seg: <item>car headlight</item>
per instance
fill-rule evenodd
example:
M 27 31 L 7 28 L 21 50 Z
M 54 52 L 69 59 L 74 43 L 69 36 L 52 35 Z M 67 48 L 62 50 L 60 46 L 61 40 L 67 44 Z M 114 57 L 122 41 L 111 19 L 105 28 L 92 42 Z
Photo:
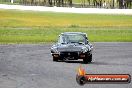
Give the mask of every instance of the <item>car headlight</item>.
M 53 47 L 51 48 L 52 52 L 57 53 L 59 53 L 59 50 L 58 52 L 57 47 Z
M 60 52 L 56 49 L 58 48 L 54 48 L 54 52 L 57 53 L 58 53 Z
M 88 48 L 84 47 L 83 49 L 82 47 L 82 52 L 85 53 L 88 51 Z

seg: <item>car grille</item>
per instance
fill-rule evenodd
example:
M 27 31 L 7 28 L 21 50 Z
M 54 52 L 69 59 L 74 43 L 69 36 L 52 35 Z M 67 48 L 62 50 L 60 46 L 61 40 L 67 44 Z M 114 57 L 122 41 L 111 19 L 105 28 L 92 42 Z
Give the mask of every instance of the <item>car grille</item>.
M 74 47 L 70 48 L 69 47 L 67 48 L 59 48 L 58 51 L 63 52 L 73 52 L 80 51 L 82 50 L 78 47 Z
M 66 57 L 78 57 L 78 52 L 61 52 L 61 56 Z

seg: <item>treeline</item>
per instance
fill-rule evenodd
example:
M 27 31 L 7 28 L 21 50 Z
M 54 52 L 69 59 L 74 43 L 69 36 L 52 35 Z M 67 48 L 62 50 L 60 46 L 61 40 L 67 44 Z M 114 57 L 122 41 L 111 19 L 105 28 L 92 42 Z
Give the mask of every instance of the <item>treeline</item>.
M 120 9 L 125 8 L 132 8 L 132 0 L 13 0 L 13 1 L 23 5 L 29 5 L 44 6 L 51 6 L 66 7 L 83 7 L 98 8 L 122 8 Z M 9 2 L 12 0 L 0 0 L 2 2 L 6 1 L 5 2 L 9 1 Z
M 132 6 L 132 0 L 117 0 L 117 1 L 119 4 L 119 8 L 131 8 Z

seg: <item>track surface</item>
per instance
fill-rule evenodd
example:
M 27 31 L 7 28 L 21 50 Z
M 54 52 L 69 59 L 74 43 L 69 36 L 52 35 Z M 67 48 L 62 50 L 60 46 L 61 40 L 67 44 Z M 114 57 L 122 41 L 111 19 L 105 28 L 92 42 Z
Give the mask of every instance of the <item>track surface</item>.
M 132 83 L 128 84 L 87 84 L 81 87 L 81 86 L 77 84 L 75 79 L 77 71 L 77 69 L 81 63 L 87 73 L 94 74 L 98 73 L 100 74 L 109 73 L 117 74 L 124 73 L 132 75 L 132 43 L 93 43 L 94 48 L 93 55 L 93 62 L 90 64 L 84 64 L 83 65 L 81 61 L 77 61 L 57 62 L 53 62 L 50 54 L 50 50 L 51 44 L 47 44 L 41 45 L 37 44 L 27 45 L 0 45 L 0 88 L 81 88 L 128 88 L 132 88 Z

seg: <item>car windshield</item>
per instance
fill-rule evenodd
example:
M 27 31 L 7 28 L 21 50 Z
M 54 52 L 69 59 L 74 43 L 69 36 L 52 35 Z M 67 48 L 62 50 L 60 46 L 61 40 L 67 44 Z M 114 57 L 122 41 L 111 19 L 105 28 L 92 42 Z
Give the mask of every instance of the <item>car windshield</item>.
M 85 44 L 86 42 L 85 36 L 81 34 L 68 34 L 66 35 L 62 35 L 60 38 L 60 43 L 78 43 Z

